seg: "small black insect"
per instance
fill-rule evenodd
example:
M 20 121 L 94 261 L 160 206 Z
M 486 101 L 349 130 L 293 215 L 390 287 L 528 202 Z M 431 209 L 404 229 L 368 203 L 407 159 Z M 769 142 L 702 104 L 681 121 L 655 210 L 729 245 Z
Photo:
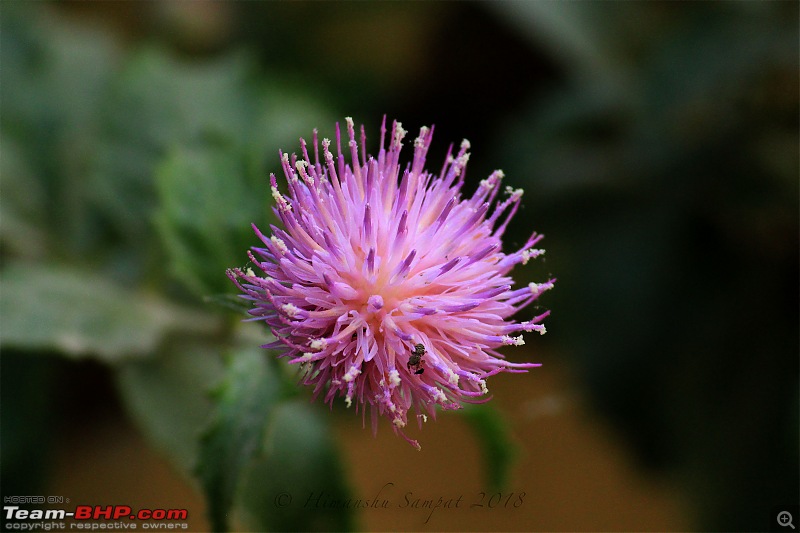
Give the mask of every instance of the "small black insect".
M 422 358 L 426 351 L 424 345 L 420 344 L 416 344 L 413 351 L 412 351 L 407 364 L 409 370 L 413 370 L 415 375 L 419 375 L 424 373 L 424 368 L 419 368 L 423 361 Z

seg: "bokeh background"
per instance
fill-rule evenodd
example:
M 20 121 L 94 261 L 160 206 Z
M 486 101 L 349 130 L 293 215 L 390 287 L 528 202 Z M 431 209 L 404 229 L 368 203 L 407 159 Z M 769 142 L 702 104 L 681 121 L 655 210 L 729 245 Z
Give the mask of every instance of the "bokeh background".
M 0 3 L 0 245 L 2 495 L 63 495 L 75 503 L 189 509 L 191 530 L 214 528 L 206 513 L 229 509 L 233 529 L 473 531 L 760 531 L 774 529 L 777 511 L 799 502 L 798 341 L 798 4 L 793 2 L 325 2 L 217 2 L 27 3 Z M 544 363 L 532 373 L 492 378 L 493 409 L 444 414 L 418 434 L 424 450 L 418 454 L 382 424 L 376 437 L 339 403 L 332 412 L 308 402 L 309 392 L 292 390 L 291 371 L 253 350 L 267 334 L 240 324 L 224 269 L 246 263 L 245 249 L 255 243 L 248 224 L 270 220 L 267 174 L 279 170 L 277 149 L 293 152 L 314 127 L 330 137 L 334 123 L 352 115 L 374 137 L 384 113 L 413 132 L 423 125 L 437 126 L 428 168 L 436 171 L 450 142 L 472 141 L 467 190 L 497 167 L 505 171 L 509 185 L 525 188 L 524 206 L 509 229 L 508 246 L 519 245 L 533 229 L 545 234 L 546 260 L 514 273 L 520 284 L 556 275 L 558 284 L 539 304 L 552 310 L 546 337 L 529 340 L 520 358 Z M 387 498 L 390 509 L 324 509 L 302 505 L 324 493 L 330 497 Z M 408 499 L 463 499 L 460 507 L 433 511 L 403 506 Z M 256 416 L 280 397 L 266 426 L 240 427 L 239 413 Z M 257 451 L 240 449 L 255 430 L 266 431 Z M 276 507 L 274 497 L 288 487 L 295 500 L 286 508 Z

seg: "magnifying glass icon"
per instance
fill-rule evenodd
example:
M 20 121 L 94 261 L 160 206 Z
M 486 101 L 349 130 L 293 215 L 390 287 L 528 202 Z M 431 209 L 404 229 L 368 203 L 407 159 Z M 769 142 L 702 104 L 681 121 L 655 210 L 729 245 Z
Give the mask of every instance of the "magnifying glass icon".
M 794 531 L 795 527 L 793 524 L 793 519 L 792 514 L 787 511 L 781 511 L 777 516 L 777 521 L 779 525 L 784 526 L 790 526 Z

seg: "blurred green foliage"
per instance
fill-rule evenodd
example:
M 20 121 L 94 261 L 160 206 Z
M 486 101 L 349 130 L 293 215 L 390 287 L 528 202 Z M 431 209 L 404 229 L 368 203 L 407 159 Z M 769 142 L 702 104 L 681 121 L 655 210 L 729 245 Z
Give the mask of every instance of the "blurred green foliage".
M 597 412 L 611 420 L 644 465 L 679 480 L 694 508 L 697 528 L 712 530 L 764 530 L 774 506 L 798 501 L 798 218 L 798 8 L 796 3 L 535 2 L 517 1 L 478 3 L 211 3 L 205 8 L 189 3 L 147 4 L 157 15 L 134 22 L 132 45 L 55 17 L 48 6 L 5 2 L 0 20 L 0 147 L 2 390 L 2 467 L 4 491 L 35 494 L 35 479 L 18 464 L 45 466 L 55 379 L 65 359 L 93 358 L 112 368 L 120 397 L 132 418 L 186 473 L 194 469 L 215 505 L 209 510 L 219 530 L 232 518 L 254 529 L 349 529 L 353 517 L 328 509 L 302 516 L 295 506 L 276 511 L 275 492 L 308 493 L 308 479 L 320 478 L 313 488 L 343 497 L 347 489 L 324 414 L 301 402 L 282 367 L 252 353 L 264 333 L 245 328 L 219 304 L 232 302 L 224 269 L 245 263 L 244 249 L 255 243 L 249 224 L 269 221 L 267 171 L 279 169 L 276 149 L 297 147 L 297 138 L 348 114 L 369 127 L 387 113 L 412 129 L 433 122 L 437 131 L 430 162 L 433 171 L 448 142 L 467 136 L 477 151 L 467 179 L 474 184 L 499 164 L 512 186 L 526 186 L 525 205 L 509 229 L 510 246 L 523 242 L 533 228 L 546 234 L 547 259 L 521 273 L 535 280 L 552 273 L 559 283 L 543 303 L 554 310 L 544 342 L 572 357 Z M 514 456 L 509 429 L 498 415 L 480 406 L 464 411 L 483 448 L 488 484 L 503 484 Z M 218 18 L 202 18 L 206 8 L 217 10 Z
M 511 431 L 507 422 L 500 413 L 489 404 L 479 404 L 467 405 L 462 412 L 465 419 L 475 432 L 478 440 L 483 458 L 485 470 L 484 474 L 487 484 L 487 490 L 500 491 L 507 487 L 512 470 L 513 463 L 519 453 L 518 446 L 511 439 Z
M 3 342 L 4 346 L 30 350 L 54 350 L 71 357 L 93 356 L 113 364 L 126 357 L 146 356 L 154 352 L 167 333 L 198 334 L 214 327 L 215 323 L 210 317 L 191 309 L 173 304 L 143 292 L 138 293 L 82 269 L 16 260 L 7 265 L 3 271 L 3 297 L 0 303 L 0 320 L 4 328 Z
M 219 407 L 211 424 L 203 435 L 198 473 L 211 505 L 210 513 L 212 530 L 225 531 L 229 529 L 228 516 L 242 477 L 251 460 L 263 446 L 265 428 L 272 412 L 279 399 L 280 383 L 273 368 L 264 360 L 260 353 L 249 351 L 230 357 L 228 378 L 216 391 L 217 403 Z M 255 504 L 264 508 L 266 499 Z M 277 471 L 266 477 L 274 477 Z
M 532 175 L 533 198 L 526 201 L 547 235 L 549 265 L 559 276 L 556 309 L 547 329 L 564 334 L 596 409 L 610 418 L 627 438 L 643 464 L 669 472 L 688 490 L 699 527 L 709 530 L 764 530 L 773 507 L 798 501 L 798 303 L 798 50 L 797 3 L 616 4 L 515 2 L 498 6 L 520 26 L 548 26 L 549 45 L 571 59 L 568 80 L 549 97 L 529 102 L 499 141 L 500 160 L 510 161 L 508 175 Z
M 115 372 L 120 395 L 132 417 L 157 446 L 169 454 L 187 473 L 195 467 L 202 475 L 215 531 L 230 526 L 220 518 L 235 504 L 242 507 L 249 529 L 272 529 L 276 519 L 261 509 L 273 507 L 252 495 L 242 498 L 243 472 L 251 461 L 272 461 L 273 476 L 289 491 L 301 480 L 275 475 L 286 452 L 261 444 L 273 407 L 294 408 L 292 389 L 278 387 L 263 354 L 243 348 L 264 342 L 256 336 L 243 337 L 229 311 L 202 304 L 204 296 L 232 292 L 224 270 L 246 260 L 245 251 L 254 241 L 250 223 L 267 219 L 267 158 L 277 163 L 277 147 L 291 145 L 320 121 L 332 122 L 324 108 L 261 74 L 244 53 L 192 64 L 155 45 L 125 51 L 105 34 L 69 26 L 41 6 L 3 5 L 1 59 L 3 65 L 2 122 L 2 298 L 0 302 L 4 374 L 17 379 L 3 386 L 2 461 L 5 494 L 35 493 L 36 475 L 27 465 L 48 463 L 42 459 L 53 407 L 46 389 L 53 371 L 31 357 L 47 361 L 58 355 L 101 360 Z M 325 418 L 309 412 L 309 431 L 292 444 L 291 454 L 324 455 L 324 461 L 311 462 L 306 478 L 318 478 L 320 488 L 346 494 Z M 307 518 L 319 530 L 350 528 L 347 509 L 338 509 Z M 310 524 L 298 518 L 289 529 L 306 530 Z M 222 365 L 221 352 L 231 352 L 228 365 Z M 213 387 L 223 387 L 215 397 L 208 396 Z M 285 424 L 284 416 L 276 416 L 272 424 Z M 43 445 L 30 445 L 33 434 Z

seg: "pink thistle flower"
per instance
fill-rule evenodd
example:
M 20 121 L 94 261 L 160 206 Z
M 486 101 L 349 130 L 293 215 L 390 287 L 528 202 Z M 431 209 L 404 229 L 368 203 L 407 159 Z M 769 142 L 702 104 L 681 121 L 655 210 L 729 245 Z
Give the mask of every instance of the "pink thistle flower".
M 264 275 L 235 268 L 227 274 L 253 305 L 250 315 L 267 323 L 277 340 L 264 348 L 282 348 L 290 363 L 301 363 L 302 381 L 331 404 L 338 395 L 364 413 L 368 403 L 374 433 L 380 414 L 392 420 L 394 430 L 419 450 L 419 444 L 403 433 L 413 406 L 420 424 L 437 409 L 459 409 L 462 402 L 488 401 L 486 378 L 500 372 L 523 372 L 540 364 L 508 362 L 498 350 L 505 345 L 524 345 L 521 331 L 546 333 L 542 322 L 548 312 L 521 323 L 511 317 L 553 286 L 554 279 L 512 290 L 511 268 L 545 253 L 534 247 L 542 237 L 534 233 L 521 249 L 507 255 L 501 248 L 501 236 L 520 203 L 522 189 L 505 188 L 507 197 L 493 206 L 504 174 L 498 170 L 482 181 L 469 200 L 461 197 L 469 146 L 465 139 L 455 157 L 451 150 L 438 178 L 423 169 L 434 129 L 423 127 L 413 144 L 412 163 L 401 170 L 399 156 L 406 131 L 395 121 L 386 147 L 386 123 L 383 119 L 378 159 L 364 155 L 366 136 L 362 125 L 360 134 L 361 158 L 352 119 L 346 118 L 351 164 L 345 162 L 338 123 L 336 129 L 337 156 L 331 152 L 329 139 L 323 139 L 321 156 L 316 131 L 313 136 L 313 161 L 301 138 L 302 157 L 281 153 L 283 171 L 288 182 L 288 196 L 280 192 L 274 175 L 270 176 L 275 208 L 284 228 L 272 226 L 269 238 L 253 226 L 264 247 L 247 254 Z

